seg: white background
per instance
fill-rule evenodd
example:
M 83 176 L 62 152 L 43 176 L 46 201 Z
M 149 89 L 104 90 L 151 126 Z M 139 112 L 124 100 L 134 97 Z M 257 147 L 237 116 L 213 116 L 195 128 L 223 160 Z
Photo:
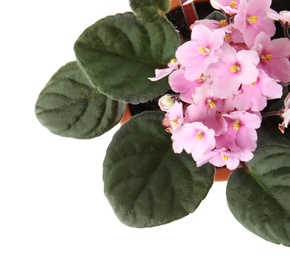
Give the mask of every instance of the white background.
M 74 61 L 73 44 L 84 29 L 106 15 L 129 10 L 128 0 L 101 1 L 97 0 L 48 0 L 38 1 L 34 0 L 16 1 L 2 1 L 0 18 L 1 38 L 0 42 L 1 90 L 0 106 L 1 110 L 0 133 L 1 142 L 0 171 L 0 260 L 20 260 L 24 259 L 39 260 L 51 259 L 55 260 L 128 259 L 224 259 L 290 259 L 290 249 L 267 242 L 249 232 L 234 219 L 227 207 L 225 195 L 226 182 L 215 183 L 210 191 L 208 196 L 193 214 L 173 223 L 159 227 L 147 229 L 136 229 L 125 226 L 116 218 L 103 193 L 102 172 L 102 163 L 107 145 L 118 126 L 102 137 L 90 140 L 76 140 L 55 136 L 39 124 L 34 114 L 34 105 L 39 93 L 55 71 L 69 61 Z

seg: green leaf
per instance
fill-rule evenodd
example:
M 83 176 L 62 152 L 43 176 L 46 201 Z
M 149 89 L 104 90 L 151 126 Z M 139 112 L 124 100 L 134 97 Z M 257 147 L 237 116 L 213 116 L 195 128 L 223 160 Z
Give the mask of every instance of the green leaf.
M 164 93 L 169 89 L 168 80 L 167 78 L 154 82 L 150 81 L 147 77 L 154 77 L 156 68 L 166 67 L 170 60 L 175 57 L 176 48 L 181 44 L 178 34 L 170 23 L 164 17 L 156 24 L 143 23 L 131 13 L 126 13 L 107 17 L 97 22 L 85 30 L 78 39 L 75 44 L 74 48 L 77 59 L 82 69 L 93 84 L 103 93 L 114 99 L 129 103 L 138 104 L 154 98 Z
M 207 165 L 197 168 L 191 156 L 185 153 L 179 154 L 175 154 L 172 149 L 172 142 L 170 136 L 165 130 L 161 123 L 164 116 L 163 112 L 145 112 L 134 117 L 122 126 L 114 136 L 108 148 L 103 165 L 104 170 L 103 174 L 105 194 L 118 218 L 126 225 L 139 228 L 156 226 L 168 223 L 181 218 L 191 213 L 198 207 L 200 203 L 206 196 L 213 183 L 215 168 L 211 165 Z
M 115 101 L 100 93 L 97 89 L 92 86 L 82 72 L 76 62 L 70 62 L 65 65 L 54 74 L 40 94 L 36 103 L 35 112 L 37 117 L 41 124 L 47 128 L 53 133 L 61 136 L 85 139 L 92 138 L 100 135 L 109 130 L 119 122 L 125 110 L 125 103 Z
M 222 12 L 218 11 L 214 11 L 211 13 L 206 17 L 204 18 L 207 19 L 219 21 L 226 19 L 226 17 Z
M 155 22 L 159 20 L 160 18 L 160 13 L 168 13 L 170 10 L 170 1 L 168 0 L 130 0 L 130 6 L 135 15 L 140 19 L 146 22 Z
M 290 146 L 275 144 L 269 145 L 261 145 L 255 152 L 255 157 L 246 165 L 250 168 L 248 173 L 242 168 L 235 170 L 231 175 L 228 181 L 227 188 L 227 197 L 229 208 L 237 220 L 249 230 L 264 239 L 277 244 L 282 244 L 290 247 L 290 162 L 289 158 L 290 152 Z

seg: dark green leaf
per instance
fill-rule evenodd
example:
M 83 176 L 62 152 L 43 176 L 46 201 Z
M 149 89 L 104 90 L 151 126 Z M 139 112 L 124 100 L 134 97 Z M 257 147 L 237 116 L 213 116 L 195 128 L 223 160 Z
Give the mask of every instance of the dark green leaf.
M 154 82 L 150 81 L 147 77 L 154 77 L 156 67 L 164 67 L 171 59 L 175 57 L 175 51 L 180 44 L 179 36 L 171 24 L 163 17 L 158 23 L 150 24 L 146 24 L 137 19 L 132 13 L 126 13 L 107 17 L 97 22 L 93 25 L 85 30 L 76 42 L 74 47 L 77 59 L 82 69 L 93 84 L 103 93 L 114 99 L 129 103 L 138 104 L 154 98 L 162 94 L 168 90 L 169 86 L 166 77 L 162 80 Z
M 227 198 L 229 207 L 236 219 L 250 231 L 263 238 L 274 243 L 290 246 L 290 162 L 289 158 L 290 152 L 290 146 L 274 144 L 269 145 L 262 145 L 256 150 L 254 158 L 247 164 L 249 168 L 249 173 L 242 168 L 238 169 L 231 174 L 227 186 Z
M 145 112 L 134 117 L 122 126 L 115 135 L 108 148 L 103 165 L 104 169 L 103 179 L 104 178 L 105 193 L 111 205 L 119 219 L 125 224 L 134 227 L 150 227 L 165 224 L 183 217 L 194 211 L 206 196 L 213 183 L 214 173 L 214 166 L 207 165 L 197 168 L 191 156 L 185 153 L 179 154 L 175 154 L 172 149 L 172 142 L 170 136 L 161 124 L 164 114 L 160 112 Z
M 54 74 L 38 97 L 35 110 L 37 117 L 41 124 L 47 128 L 53 133 L 62 136 L 84 139 L 96 137 L 104 133 L 109 130 L 119 122 L 125 110 L 125 103 L 115 101 L 102 94 L 95 88 L 91 85 L 80 69 L 76 62 L 70 62 L 62 67 Z
M 206 17 L 205 18 L 205 19 L 209 19 L 218 21 L 226 19 L 225 15 L 221 12 L 219 11 L 214 11 Z
M 138 18 L 145 21 L 146 22 L 155 22 L 159 20 L 160 18 L 160 13 L 168 13 L 170 10 L 170 1 L 168 0 L 130 0 L 130 6 L 132 10 Z

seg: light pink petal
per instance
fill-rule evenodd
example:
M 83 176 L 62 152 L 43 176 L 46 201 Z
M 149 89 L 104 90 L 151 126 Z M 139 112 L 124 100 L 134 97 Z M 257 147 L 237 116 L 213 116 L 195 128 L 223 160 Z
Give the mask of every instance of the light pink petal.
M 192 103 L 192 96 L 195 92 L 196 88 L 202 84 L 202 83 L 197 80 L 191 81 L 185 79 L 185 74 L 184 70 L 175 70 L 169 77 L 169 83 L 171 87 L 172 90 L 177 93 L 180 93 L 180 99 L 188 103 Z

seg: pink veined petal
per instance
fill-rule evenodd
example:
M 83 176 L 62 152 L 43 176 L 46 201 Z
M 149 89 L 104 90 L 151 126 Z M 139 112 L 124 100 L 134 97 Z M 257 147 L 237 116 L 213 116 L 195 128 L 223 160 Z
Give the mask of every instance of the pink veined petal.
M 170 74 L 173 70 L 170 68 L 167 68 L 163 69 L 156 69 L 155 72 L 155 77 L 149 77 L 148 79 L 152 81 L 157 81 L 165 77 Z
M 190 81 L 186 79 L 184 74 L 185 74 L 184 70 L 175 70 L 172 74 L 169 75 L 169 83 L 171 87 L 172 90 L 177 93 L 180 93 L 180 99 L 188 103 L 192 103 L 192 96 L 195 92 L 196 88 L 200 86 L 202 83 L 197 80 L 191 81 Z
M 268 13 L 266 13 L 269 18 L 276 21 L 281 20 L 281 15 L 277 12 L 274 10 L 270 8 L 267 12 Z
M 260 87 L 261 91 L 262 94 L 269 100 L 274 99 L 281 98 L 283 93 L 283 89 L 281 85 L 271 78 L 262 70 L 260 70 L 260 75 L 259 77 L 260 79 L 258 83 Z
M 259 67 L 265 71 L 269 76 L 276 80 L 283 82 L 289 82 L 290 80 L 290 72 L 289 74 L 290 68 L 290 63 L 288 59 L 286 58 L 277 59 L 273 58 L 269 63 L 271 63 L 271 66 L 267 66 L 261 62 L 259 65 Z
M 176 52 L 176 57 L 180 63 L 181 64 L 184 66 L 188 66 L 193 63 L 191 62 L 194 60 L 199 56 L 198 53 L 198 45 L 196 41 L 187 41 L 179 47 L 178 48 Z
M 240 83 L 243 84 L 251 84 L 251 83 L 256 81 L 259 74 L 259 72 L 257 68 L 256 67 L 258 64 L 260 60 L 258 55 L 256 51 L 250 50 L 242 50 L 237 53 L 237 60 L 241 67 L 241 71 L 239 74 Z
M 202 46 L 209 47 L 209 40 L 212 34 L 212 31 L 205 26 L 201 24 L 200 25 L 194 26 L 191 33 L 191 40 L 196 41 L 197 41 L 199 46 Z
M 266 107 L 267 103 L 267 99 L 266 97 L 262 95 L 260 87 L 256 84 L 252 85 L 243 85 L 241 91 L 234 97 L 234 101 L 235 107 L 239 110 L 246 110 L 250 109 L 253 111 L 260 111 Z
M 174 59 L 169 63 L 167 64 L 168 68 L 162 69 L 156 69 L 155 72 L 155 77 L 153 77 L 147 78 L 152 81 L 156 81 L 161 79 L 165 77 L 175 70 L 179 68 L 179 63 Z
M 247 0 L 248 3 L 247 8 L 249 16 L 256 15 L 266 14 L 268 11 L 272 2 L 272 0 Z
M 172 138 L 176 144 L 177 151 L 180 151 L 181 146 L 187 153 L 191 153 L 194 159 L 196 159 L 202 156 L 202 154 L 211 150 L 215 147 L 214 131 L 212 129 L 208 129 L 206 126 L 199 122 L 185 124 L 175 132 L 173 133 Z
M 257 143 L 257 133 L 255 129 L 240 127 L 242 128 L 238 131 L 237 136 L 236 142 L 238 146 L 239 147 L 243 148 L 244 151 L 253 151 L 256 149 Z M 239 151 L 240 149 L 236 150 Z
M 268 45 L 265 45 L 265 47 L 266 51 L 272 54 L 276 54 L 274 56 L 277 58 L 286 57 L 288 58 L 290 54 L 290 41 L 286 38 L 279 38 L 271 41 L 269 41 Z

